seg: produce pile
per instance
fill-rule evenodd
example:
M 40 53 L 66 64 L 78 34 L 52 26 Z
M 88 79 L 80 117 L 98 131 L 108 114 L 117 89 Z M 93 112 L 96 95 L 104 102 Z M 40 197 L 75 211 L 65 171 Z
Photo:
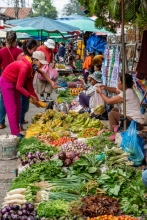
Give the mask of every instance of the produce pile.
M 117 217 L 112 215 L 102 215 L 104 216 L 100 216 L 92 218 L 87 218 L 87 220 L 137 220 L 138 218 L 127 216 L 124 215 L 122 216 Z
M 145 197 L 147 191 L 142 182 L 141 175 L 141 171 L 132 166 L 134 164 L 128 160 L 129 155 L 125 153 L 122 149 L 109 140 L 111 132 L 105 129 L 106 125 L 98 120 L 93 121 L 87 113 L 80 115 L 72 111 L 67 115 L 62 112 L 57 113 L 55 110 L 49 110 L 44 113 L 35 115 L 32 120 L 33 124 L 28 128 L 40 127 L 42 131 L 37 134 L 25 139 L 19 143 L 18 152 L 18 156 L 21 162 L 19 169 L 19 174 L 12 182 L 8 193 L 5 198 L 1 213 L 1 219 L 20 219 L 33 220 L 37 219 L 52 220 L 115 220 L 119 220 L 123 219 L 130 220 L 137 220 L 139 216 L 147 216 L 147 201 Z M 73 124 L 77 135 L 74 136 L 71 132 L 71 127 L 73 131 Z M 49 128 L 48 123 L 60 124 Z M 66 130 L 71 134 L 62 135 Z M 78 138 L 82 132 L 84 138 Z M 95 129 L 101 132 L 92 133 Z M 59 129 L 62 134 L 60 137 L 58 134 Z M 32 211 L 27 208 L 32 205 Z M 42 133 L 47 128 L 50 130 Z M 90 129 L 85 134 L 86 129 Z M 91 125 L 96 127 L 87 127 Z
M 61 103 L 65 102 L 66 103 L 71 103 L 73 99 L 73 97 L 70 92 L 70 89 L 65 89 L 63 92 L 62 90 L 60 91 L 59 89 L 58 94 L 56 101 L 56 102 L 60 104 Z

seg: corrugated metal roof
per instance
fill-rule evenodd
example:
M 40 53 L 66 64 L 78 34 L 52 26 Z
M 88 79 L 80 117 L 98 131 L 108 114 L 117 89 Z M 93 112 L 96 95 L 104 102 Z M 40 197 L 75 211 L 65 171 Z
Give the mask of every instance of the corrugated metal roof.
M 5 7 L 0 7 L 0 14 L 2 14 L 9 17 L 14 18 L 16 18 L 16 11 L 14 7 L 7 7 L 9 8 Z M 32 8 L 18 8 L 18 19 L 22 19 L 27 17 L 29 14 L 30 13 L 32 12 Z

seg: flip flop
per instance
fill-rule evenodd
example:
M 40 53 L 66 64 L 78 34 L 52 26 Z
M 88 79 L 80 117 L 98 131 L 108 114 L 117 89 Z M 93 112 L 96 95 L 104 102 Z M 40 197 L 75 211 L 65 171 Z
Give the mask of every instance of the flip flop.
M 29 122 L 26 120 L 24 120 L 23 124 L 27 124 Z

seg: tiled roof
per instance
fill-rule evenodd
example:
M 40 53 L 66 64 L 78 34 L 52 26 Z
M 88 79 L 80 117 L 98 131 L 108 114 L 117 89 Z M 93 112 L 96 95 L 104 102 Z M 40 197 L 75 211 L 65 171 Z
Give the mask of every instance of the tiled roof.
M 13 7 L 6 7 L 8 8 L 4 7 L 0 7 L 0 14 L 3 15 L 4 15 L 11 18 L 16 18 L 15 12 L 15 8 Z M 28 14 L 32 12 L 32 8 L 27 8 L 23 7 L 25 8 L 18 8 L 18 18 L 20 19 L 25 18 L 29 15 Z

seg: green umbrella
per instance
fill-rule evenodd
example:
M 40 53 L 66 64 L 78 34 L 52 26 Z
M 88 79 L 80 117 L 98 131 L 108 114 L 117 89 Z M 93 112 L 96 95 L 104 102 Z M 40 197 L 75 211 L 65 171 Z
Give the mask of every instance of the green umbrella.
M 110 35 L 110 32 L 106 31 L 104 28 L 100 29 L 96 28 L 95 26 L 95 22 L 93 20 L 85 18 L 81 18 L 83 19 L 66 20 L 64 20 L 60 21 L 60 22 L 71 25 L 72 26 L 79 28 L 82 32 L 87 32 L 85 31 L 92 32 L 97 32 L 101 34 L 107 34 L 109 33 Z
M 42 34 L 43 37 L 48 37 L 49 35 L 49 33 L 45 31 L 42 31 L 42 33 L 39 32 L 41 31 L 32 27 L 27 27 L 15 26 L 17 27 L 12 27 L 14 28 L 10 29 L 16 32 L 26 33 L 33 36 L 37 36 L 41 34 Z
M 15 27 L 14 27 L 10 30 L 16 31 L 14 32 L 26 33 L 30 35 L 31 36 L 38 36 L 40 35 L 40 31 L 32 27 L 25 27 L 17 26 Z M 71 34 L 70 36 L 66 33 L 68 32 L 56 33 L 49 33 L 45 31 L 42 31 L 42 37 L 48 37 L 53 39 L 57 39 L 54 41 L 59 42 L 63 39 L 65 38 L 63 37 L 67 38 L 68 36 L 71 37 Z M 66 38 L 65 40 L 67 40 Z

